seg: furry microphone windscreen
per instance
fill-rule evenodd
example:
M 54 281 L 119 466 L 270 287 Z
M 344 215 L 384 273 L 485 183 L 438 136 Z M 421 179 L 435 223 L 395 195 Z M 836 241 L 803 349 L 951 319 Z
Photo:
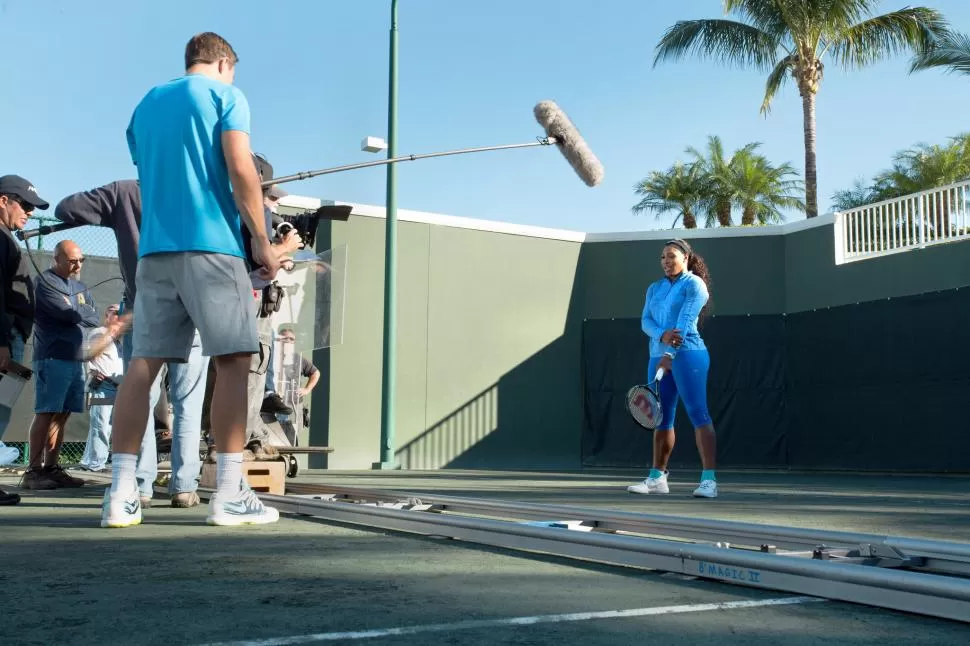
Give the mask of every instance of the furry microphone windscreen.
M 588 146 L 578 131 L 566 115 L 555 102 L 546 100 L 537 104 L 533 110 L 538 123 L 542 126 L 549 137 L 555 138 L 556 144 L 566 159 L 587 186 L 594 187 L 602 181 L 604 174 L 604 169 L 601 163 Z

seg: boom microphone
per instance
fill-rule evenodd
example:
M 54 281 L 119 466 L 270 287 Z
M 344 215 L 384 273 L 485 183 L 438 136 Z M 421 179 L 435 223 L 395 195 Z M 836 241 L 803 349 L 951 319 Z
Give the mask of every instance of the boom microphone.
M 598 159 L 592 152 L 576 128 L 555 102 L 546 100 L 541 102 L 535 106 L 534 111 L 536 119 L 543 127 L 547 135 L 553 139 L 568 162 L 579 176 L 588 186 L 593 187 L 597 185 L 602 181 L 604 174 L 604 168 Z
M 533 111 L 536 119 L 545 129 L 546 135 L 535 142 L 464 149 L 432 153 L 407 155 L 388 159 L 358 163 L 312 171 L 306 171 L 261 182 L 264 188 L 276 184 L 313 178 L 317 176 L 394 163 L 452 155 L 528 147 L 556 145 L 579 176 L 588 186 L 594 187 L 602 181 L 604 174 L 603 166 L 587 145 L 579 132 L 560 108 L 553 101 L 542 101 L 534 107 Z
M 85 223 L 63 223 L 55 225 L 49 225 L 41 226 L 35 229 L 25 230 L 18 230 L 15 234 L 17 238 L 23 241 L 41 235 L 47 235 L 64 230 L 84 226 Z

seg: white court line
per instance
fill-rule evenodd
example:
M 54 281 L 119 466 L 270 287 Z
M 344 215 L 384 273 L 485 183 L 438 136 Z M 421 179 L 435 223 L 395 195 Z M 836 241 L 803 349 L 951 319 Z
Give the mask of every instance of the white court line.
M 803 596 L 770 599 L 655 607 L 624 610 L 561 614 L 481 620 L 473 620 L 444 624 L 431 624 L 372 630 L 322 633 L 285 637 L 214 643 L 202 646 L 286 646 L 328 641 L 364 639 L 425 633 L 511 626 L 582 621 L 597 619 L 622 618 L 750 608 L 824 602 L 821 598 Z

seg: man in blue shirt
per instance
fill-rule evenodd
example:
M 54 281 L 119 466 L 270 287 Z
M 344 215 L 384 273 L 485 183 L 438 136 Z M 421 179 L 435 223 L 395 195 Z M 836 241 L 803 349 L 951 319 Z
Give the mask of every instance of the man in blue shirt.
M 86 328 L 93 329 L 99 325 L 99 318 L 87 286 L 78 280 L 84 259 L 80 246 L 70 240 L 64 240 L 55 247 L 52 267 L 35 277 L 35 310 L 33 356 L 35 395 L 35 415 L 29 434 L 29 465 L 23 477 L 23 487 L 30 489 L 55 489 L 61 487 L 80 487 L 84 482 L 69 475 L 57 464 L 68 419 L 72 412 L 84 413 L 84 377 L 82 357 Z
M 191 38 L 185 48 L 185 75 L 152 88 L 136 107 L 126 132 L 130 153 L 138 172 L 142 203 L 135 304 L 133 310 L 133 357 L 120 388 L 114 414 L 112 486 L 106 490 L 101 523 L 102 527 L 124 527 L 141 523 L 142 513 L 136 478 L 137 456 L 148 417 L 150 387 L 165 361 L 187 361 L 197 329 L 205 356 L 210 356 L 217 372 L 210 414 L 218 452 L 216 492 L 210 502 L 208 524 L 227 525 L 275 522 L 279 511 L 263 505 L 242 479 L 242 453 L 246 434 L 247 382 L 252 355 L 259 351 L 255 320 L 255 304 L 242 233 L 243 221 L 251 235 L 251 254 L 261 277 L 272 281 L 281 263 L 272 251 L 263 218 L 262 192 L 250 146 L 250 111 L 244 94 L 232 85 L 238 57 L 228 41 L 208 31 Z

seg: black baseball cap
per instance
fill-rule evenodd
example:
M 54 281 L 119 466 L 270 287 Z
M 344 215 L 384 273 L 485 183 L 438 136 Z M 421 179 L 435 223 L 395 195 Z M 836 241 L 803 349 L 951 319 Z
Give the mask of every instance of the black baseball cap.
M 254 162 L 256 166 L 261 182 L 264 182 L 273 178 L 273 168 L 269 161 L 262 155 L 258 153 L 253 153 Z
M 49 207 L 49 203 L 41 198 L 32 184 L 24 178 L 16 175 L 5 175 L 0 177 L 0 194 L 13 195 L 41 210 L 47 210 Z

